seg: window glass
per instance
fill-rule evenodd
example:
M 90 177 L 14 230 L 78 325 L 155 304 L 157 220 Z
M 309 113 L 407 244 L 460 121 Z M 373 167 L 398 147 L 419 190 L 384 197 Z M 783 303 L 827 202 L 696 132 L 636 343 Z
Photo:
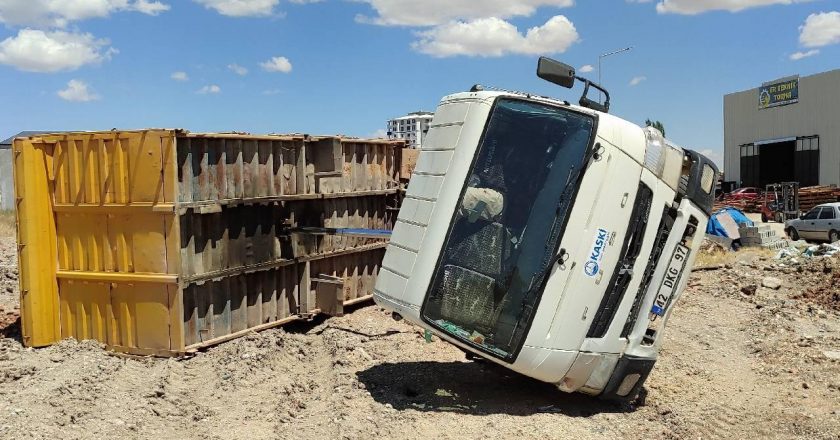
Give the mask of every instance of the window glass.
M 830 220 L 835 219 L 835 210 L 831 208 L 823 208 L 820 214 L 819 219 L 821 219 Z
M 594 130 L 594 118 L 558 107 L 520 100 L 500 99 L 495 105 L 458 206 L 422 312 L 425 321 L 445 332 L 494 356 L 510 361 L 524 341 L 544 285 L 543 280 L 557 251 L 566 217 L 571 209 L 579 174 L 583 169 L 584 158 Z
M 819 212 L 822 210 L 819 208 L 815 208 L 803 216 L 804 221 L 805 220 L 814 220 L 818 218 Z

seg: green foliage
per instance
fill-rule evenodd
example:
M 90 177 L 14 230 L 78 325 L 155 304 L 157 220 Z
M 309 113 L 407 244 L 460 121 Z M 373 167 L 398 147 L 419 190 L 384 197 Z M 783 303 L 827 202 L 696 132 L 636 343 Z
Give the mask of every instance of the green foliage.
M 652 121 L 649 119 L 645 120 L 646 126 L 655 128 L 660 131 L 663 135 L 664 136 L 666 136 L 666 133 L 664 125 L 659 121 Z

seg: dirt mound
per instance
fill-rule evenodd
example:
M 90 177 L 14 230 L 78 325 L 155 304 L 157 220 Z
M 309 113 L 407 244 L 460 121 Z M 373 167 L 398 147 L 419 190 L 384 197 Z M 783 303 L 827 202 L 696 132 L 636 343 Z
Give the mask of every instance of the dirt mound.
M 795 299 L 807 302 L 829 310 L 840 311 L 840 254 L 830 257 L 806 259 L 790 273 L 797 278 L 794 290 L 802 290 L 791 296 Z
M 799 299 L 814 303 L 831 310 L 840 311 L 840 271 L 829 274 L 824 281 L 815 286 L 807 288 L 803 293 L 793 297 Z
M 19 338 L 21 334 L 20 321 L 20 313 L 19 309 L 9 310 L 5 310 L 3 306 L 0 306 L 0 338 Z
M 19 304 L 18 283 L 17 252 L 14 237 L 0 237 L 0 306 L 4 306 L 8 310 Z

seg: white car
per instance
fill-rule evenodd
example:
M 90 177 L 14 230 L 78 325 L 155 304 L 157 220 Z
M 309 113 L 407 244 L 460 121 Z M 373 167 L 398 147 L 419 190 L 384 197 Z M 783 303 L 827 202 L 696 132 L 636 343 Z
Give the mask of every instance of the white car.
M 820 205 L 814 208 L 799 219 L 790 220 L 785 223 L 785 230 L 790 238 L 794 240 L 805 239 L 803 240 L 826 241 L 833 243 L 840 241 L 840 202 Z

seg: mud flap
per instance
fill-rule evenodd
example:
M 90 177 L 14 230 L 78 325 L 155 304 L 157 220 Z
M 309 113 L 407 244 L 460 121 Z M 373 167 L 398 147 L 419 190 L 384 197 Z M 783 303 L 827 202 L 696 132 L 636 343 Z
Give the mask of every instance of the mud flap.
M 623 356 L 618 362 L 612 375 L 603 392 L 599 397 L 600 399 L 614 401 L 631 401 L 637 396 L 647 378 L 655 365 L 656 360 L 631 356 Z

